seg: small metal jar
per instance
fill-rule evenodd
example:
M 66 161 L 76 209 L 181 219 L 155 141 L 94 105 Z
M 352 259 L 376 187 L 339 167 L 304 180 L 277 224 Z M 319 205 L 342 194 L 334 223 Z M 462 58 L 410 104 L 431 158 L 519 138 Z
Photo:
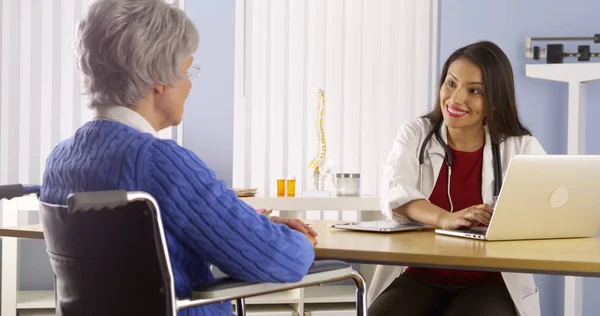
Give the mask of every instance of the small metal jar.
M 336 173 L 336 178 L 337 196 L 360 196 L 360 174 L 356 173 Z

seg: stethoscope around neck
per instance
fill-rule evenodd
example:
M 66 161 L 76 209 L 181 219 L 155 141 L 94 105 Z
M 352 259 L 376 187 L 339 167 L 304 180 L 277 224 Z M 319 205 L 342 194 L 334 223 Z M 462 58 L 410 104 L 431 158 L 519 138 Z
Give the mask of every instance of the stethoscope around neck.
M 451 197 L 450 182 L 453 160 L 453 156 L 447 144 L 443 140 L 439 132 L 442 125 L 442 123 L 437 123 L 434 127 L 428 134 L 424 140 L 419 152 L 419 162 L 420 184 L 419 189 L 422 193 L 423 173 L 422 168 L 424 161 L 425 150 L 432 137 L 435 136 L 437 141 L 439 142 L 444 149 L 445 153 L 445 162 L 448 169 L 447 186 L 447 194 L 450 205 L 450 212 L 453 212 L 454 209 Z M 494 206 L 499 195 L 502 185 L 501 157 L 499 151 L 499 145 L 495 143 L 492 143 L 493 166 L 494 178 L 494 192 L 493 196 L 494 202 L 492 206 Z

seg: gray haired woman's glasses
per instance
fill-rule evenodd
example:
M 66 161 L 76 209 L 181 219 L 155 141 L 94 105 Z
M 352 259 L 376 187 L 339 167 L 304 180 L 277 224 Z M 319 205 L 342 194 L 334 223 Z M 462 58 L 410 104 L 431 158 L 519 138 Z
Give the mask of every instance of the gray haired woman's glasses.
M 199 77 L 200 72 L 201 68 L 197 66 L 193 65 L 191 66 L 190 66 L 187 72 L 188 78 L 189 76 L 190 81 L 192 81 L 198 77 Z

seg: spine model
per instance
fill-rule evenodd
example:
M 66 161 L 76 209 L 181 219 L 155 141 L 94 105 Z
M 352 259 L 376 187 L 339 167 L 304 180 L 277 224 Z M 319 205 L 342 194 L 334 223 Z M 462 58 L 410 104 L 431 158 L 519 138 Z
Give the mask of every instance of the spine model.
M 321 170 L 320 169 L 325 159 L 327 150 L 325 133 L 324 124 L 324 118 L 326 106 L 325 99 L 325 95 L 324 90 L 320 89 L 317 92 L 317 109 L 316 116 L 315 125 L 317 140 L 317 156 L 309 162 L 309 168 L 312 169 L 313 175 L 313 183 L 316 190 L 322 189 L 320 183 Z

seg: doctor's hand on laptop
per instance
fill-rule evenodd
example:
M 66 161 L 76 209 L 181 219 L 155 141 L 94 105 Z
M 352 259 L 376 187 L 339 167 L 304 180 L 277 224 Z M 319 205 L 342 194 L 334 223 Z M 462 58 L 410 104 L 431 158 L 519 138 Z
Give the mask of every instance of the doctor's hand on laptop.
M 440 225 L 440 228 L 449 230 L 462 228 L 465 227 L 472 228 L 477 226 L 480 224 L 489 225 L 493 208 L 487 204 L 480 204 L 471 206 L 460 211 L 450 213 L 450 212 L 443 214 L 439 221 Z

